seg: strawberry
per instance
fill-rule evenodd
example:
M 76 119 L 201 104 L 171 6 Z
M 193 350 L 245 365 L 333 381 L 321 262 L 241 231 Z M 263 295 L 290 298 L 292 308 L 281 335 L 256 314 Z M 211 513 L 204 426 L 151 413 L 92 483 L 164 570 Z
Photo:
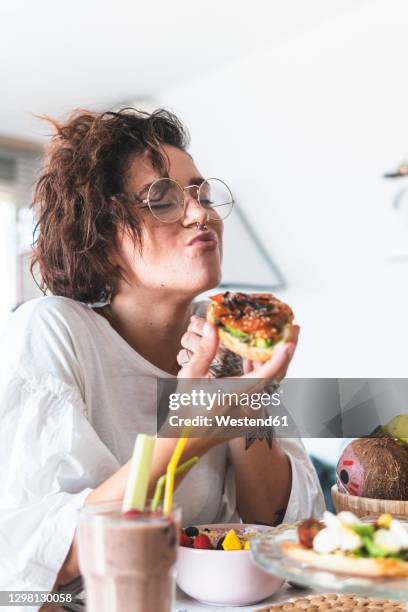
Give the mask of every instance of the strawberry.
M 131 518 L 138 517 L 142 515 L 142 512 L 139 510 L 135 509 L 131 509 L 125 512 L 124 512 L 122 516 L 125 518 Z
M 200 534 L 194 538 L 194 540 L 193 547 L 199 549 L 213 549 L 213 547 L 210 540 L 208 536 L 204 534 Z
M 179 542 L 180 546 L 188 547 L 192 547 L 193 543 L 193 542 L 192 538 L 188 537 L 184 531 L 185 530 L 181 530 L 180 534 L 180 538 Z

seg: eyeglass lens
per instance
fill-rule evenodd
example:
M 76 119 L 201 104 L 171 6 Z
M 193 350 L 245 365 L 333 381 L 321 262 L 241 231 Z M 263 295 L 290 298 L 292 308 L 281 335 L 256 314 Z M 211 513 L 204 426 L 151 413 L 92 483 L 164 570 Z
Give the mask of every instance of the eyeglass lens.
M 163 178 L 154 182 L 149 189 L 148 198 L 149 207 L 153 215 L 160 220 L 167 222 L 171 222 L 179 220 L 184 215 L 184 191 L 173 179 Z M 225 183 L 218 179 L 208 179 L 199 186 L 190 188 L 186 191 L 193 197 L 208 211 L 210 220 L 219 220 L 224 219 L 231 213 L 233 205 L 233 198 L 231 192 Z

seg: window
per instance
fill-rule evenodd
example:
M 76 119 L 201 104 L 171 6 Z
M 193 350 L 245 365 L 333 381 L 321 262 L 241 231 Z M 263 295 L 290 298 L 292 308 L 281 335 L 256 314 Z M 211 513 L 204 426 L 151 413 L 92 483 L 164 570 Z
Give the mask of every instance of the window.
M 40 293 L 29 273 L 29 266 L 32 238 L 33 216 L 30 208 L 32 197 L 32 190 L 38 171 L 40 159 L 40 150 L 28 151 L 0 147 L 0 294 L 0 331 L 3 329 L 13 309 L 21 303 Z

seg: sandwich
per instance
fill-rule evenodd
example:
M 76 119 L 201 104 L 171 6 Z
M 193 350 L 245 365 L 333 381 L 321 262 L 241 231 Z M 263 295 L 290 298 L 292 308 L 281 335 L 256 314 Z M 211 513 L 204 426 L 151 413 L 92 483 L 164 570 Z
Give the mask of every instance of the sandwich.
M 207 310 L 207 320 L 217 327 L 220 340 L 225 347 L 234 353 L 251 360 L 264 362 L 270 359 L 275 348 L 280 344 L 290 340 L 293 330 L 293 313 L 290 307 L 270 293 L 254 293 L 250 294 L 228 291 L 209 297 L 212 301 Z
M 408 532 L 405 525 L 388 514 L 383 514 L 374 522 L 361 522 L 352 512 L 344 511 L 335 516 L 329 512 L 324 512 L 324 524 L 314 519 L 303 521 L 298 527 L 298 534 L 299 542 L 283 542 L 282 549 L 284 555 L 309 566 L 337 573 L 370 577 L 408 577 Z

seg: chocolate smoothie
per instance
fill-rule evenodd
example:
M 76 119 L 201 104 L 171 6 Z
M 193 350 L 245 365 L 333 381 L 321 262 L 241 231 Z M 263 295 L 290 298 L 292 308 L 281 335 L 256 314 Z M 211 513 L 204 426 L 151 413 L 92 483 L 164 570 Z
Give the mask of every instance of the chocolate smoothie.
M 178 535 L 178 524 L 177 511 L 171 518 L 159 513 L 151 514 L 145 513 L 127 518 L 123 517 L 119 508 L 108 504 L 86 507 L 82 510 L 78 530 L 78 545 L 80 570 L 85 582 L 87 612 L 170 612 L 174 594 L 174 567 L 176 559 Z

